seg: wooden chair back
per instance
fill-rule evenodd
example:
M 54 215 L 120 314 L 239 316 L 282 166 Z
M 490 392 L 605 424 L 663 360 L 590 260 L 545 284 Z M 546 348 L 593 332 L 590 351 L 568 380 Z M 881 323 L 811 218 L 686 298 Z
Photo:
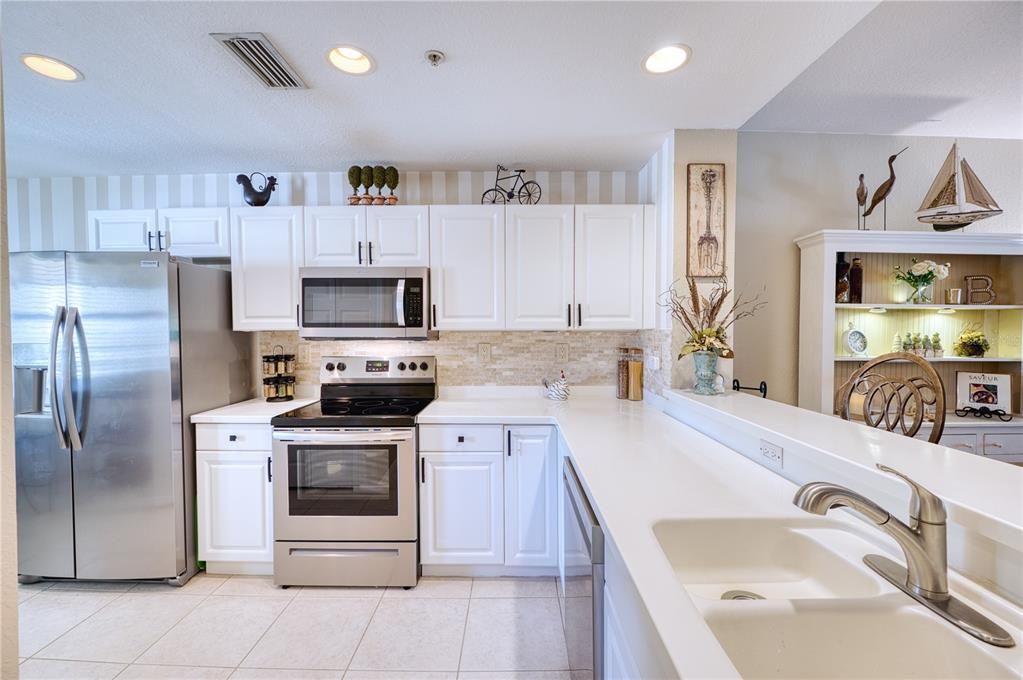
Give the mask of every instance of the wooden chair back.
M 878 357 L 863 364 L 836 392 L 836 412 L 844 419 L 862 418 L 864 424 L 912 437 L 916 435 L 924 421 L 925 408 L 932 405 L 935 409 L 933 426 L 928 440 L 936 444 L 942 436 L 945 420 L 945 395 L 943 381 L 929 362 L 915 354 L 904 352 L 892 352 Z M 887 377 L 879 368 L 886 364 L 897 362 L 911 362 L 921 374 L 908 378 Z

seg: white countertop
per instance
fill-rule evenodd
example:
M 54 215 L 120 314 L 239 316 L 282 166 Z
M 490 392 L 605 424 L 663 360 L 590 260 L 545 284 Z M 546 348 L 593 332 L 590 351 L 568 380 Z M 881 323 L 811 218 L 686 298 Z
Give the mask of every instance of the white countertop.
M 694 604 L 681 588 L 651 529 L 657 521 L 668 518 L 698 518 L 803 516 L 791 503 L 796 486 L 643 402 L 629 402 L 606 396 L 574 396 L 561 404 L 538 397 L 517 396 L 512 398 L 438 399 L 419 414 L 418 423 L 460 423 L 557 424 L 571 452 L 571 457 L 604 528 L 616 547 L 681 678 L 740 677 Z
M 740 677 L 684 588 L 680 586 L 651 528 L 663 519 L 806 517 L 791 503 L 797 485 L 646 403 L 617 400 L 605 391 L 581 391 L 566 402 L 551 402 L 526 389 L 501 398 L 496 392 L 451 391 L 429 405 L 416 420 L 421 424 L 557 424 L 568 446 L 574 464 L 606 532 L 618 551 L 680 678 L 736 678 Z M 1018 498 L 1019 468 L 1006 469 L 1006 478 L 987 491 L 988 496 L 986 511 L 1007 513 L 1010 524 L 1020 509 L 1010 507 Z M 838 455 L 865 457 L 862 464 L 872 466 L 878 450 L 877 443 L 866 452 L 856 452 L 855 441 L 849 440 Z M 849 516 L 839 513 L 829 516 L 877 539 L 883 546 L 888 539 Z M 854 426 L 821 416 L 828 424 L 818 433 L 832 445 L 836 445 L 835 426 Z M 972 468 L 970 455 L 949 450 L 956 458 L 945 463 L 954 468 Z M 747 397 L 744 401 L 764 403 L 765 418 L 772 414 L 777 428 L 780 414 L 772 412 L 771 403 Z M 725 399 L 710 403 L 726 412 L 737 403 Z M 879 434 L 861 427 L 867 440 Z M 751 417 L 742 408 L 735 417 Z M 795 409 L 785 406 L 788 419 Z M 891 543 L 892 556 L 899 556 Z
M 293 400 L 285 402 L 268 402 L 263 399 L 252 399 L 211 410 L 194 414 L 190 419 L 192 423 L 218 423 L 269 424 L 273 417 L 318 401 L 320 398 L 305 398 L 297 397 Z

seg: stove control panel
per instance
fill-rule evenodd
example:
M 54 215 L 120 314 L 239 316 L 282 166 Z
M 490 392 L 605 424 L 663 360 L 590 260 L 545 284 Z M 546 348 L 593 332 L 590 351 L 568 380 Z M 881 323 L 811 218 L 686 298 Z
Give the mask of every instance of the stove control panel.
M 427 356 L 361 357 L 351 356 L 321 357 L 320 368 L 320 383 L 359 382 L 399 382 L 413 379 L 417 382 L 435 381 L 436 371 L 436 357 Z

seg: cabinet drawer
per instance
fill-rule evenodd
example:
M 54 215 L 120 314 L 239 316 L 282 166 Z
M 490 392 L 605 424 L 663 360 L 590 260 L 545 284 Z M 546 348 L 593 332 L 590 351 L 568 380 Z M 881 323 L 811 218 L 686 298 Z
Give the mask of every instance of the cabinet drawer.
M 979 454 L 977 446 L 977 436 L 974 434 L 943 434 L 939 443 L 944 446 L 971 453 Z
M 504 451 L 503 428 L 499 425 L 469 426 L 453 425 L 420 425 L 419 430 L 419 451 L 474 451 L 481 452 Z
M 270 451 L 272 447 L 272 427 L 268 424 L 196 424 L 196 449 L 208 450 Z
M 1023 432 L 1015 433 L 986 433 L 982 435 L 983 439 L 983 453 L 986 455 L 1008 455 L 1023 454 Z

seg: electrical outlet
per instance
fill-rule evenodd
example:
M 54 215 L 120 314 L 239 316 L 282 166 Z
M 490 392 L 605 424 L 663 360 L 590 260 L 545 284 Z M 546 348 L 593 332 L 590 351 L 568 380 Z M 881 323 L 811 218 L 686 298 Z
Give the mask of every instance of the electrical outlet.
M 306 344 L 300 342 L 298 349 L 298 361 L 301 363 L 309 363 L 310 359 L 310 355 L 309 348 Z
M 649 354 L 646 357 L 646 363 L 649 368 L 654 371 L 659 370 L 660 366 L 660 357 L 655 355 Z
M 558 364 L 566 364 L 569 360 L 569 345 L 566 343 L 558 343 L 556 346 L 555 359 Z
M 784 467 L 783 447 L 762 439 L 759 442 L 759 451 L 765 465 L 781 469 Z
M 482 363 L 489 363 L 491 360 L 491 343 L 478 343 L 478 360 Z

